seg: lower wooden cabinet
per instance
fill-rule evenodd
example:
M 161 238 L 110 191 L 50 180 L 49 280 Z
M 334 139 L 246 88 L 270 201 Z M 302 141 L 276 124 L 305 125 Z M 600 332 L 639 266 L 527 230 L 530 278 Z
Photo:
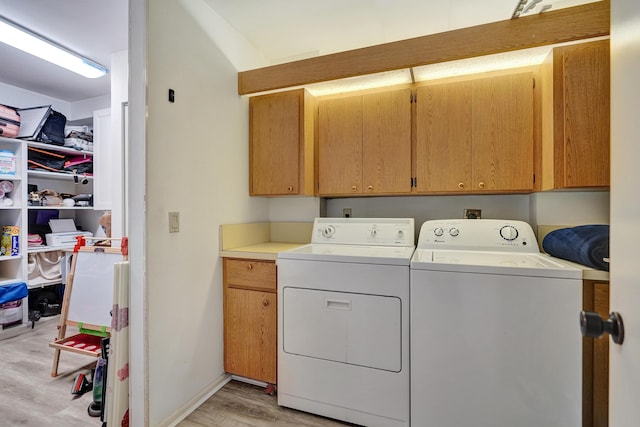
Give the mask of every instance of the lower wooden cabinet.
M 224 314 L 224 367 L 226 372 L 236 375 L 272 384 L 277 383 L 277 299 L 276 268 L 274 261 L 223 258 Z
M 599 338 L 583 337 L 583 427 L 608 427 L 609 346 L 610 336 L 606 334 Z M 609 318 L 609 283 L 585 280 L 583 286 L 583 310 L 597 312 L 602 318 Z

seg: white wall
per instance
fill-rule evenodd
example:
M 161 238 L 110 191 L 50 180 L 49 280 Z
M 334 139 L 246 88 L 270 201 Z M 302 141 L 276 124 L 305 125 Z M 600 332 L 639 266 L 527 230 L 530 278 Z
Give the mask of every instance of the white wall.
M 609 191 L 574 192 L 562 191 L 552 192 L 536 193 L 531 195 L 531 201 L 532 211 L 530 220 L 532 224 L 555 225 L 607 224 L 610 224 Z
M 178 2 L 167 0 L 148 2 L 147 104 L 146 167 L 146 205 L 143 212 L 133 205 L 130 215 L 144 215 L 144 234 L 146 253 L 146 267 L 145 287 L 147 296 L 149 425 L 156 426 L 172 423 L 224 378 L 223 355 L 222 271 L 218 251 L 218 228 L 220 224 L 268 220 L 269 199 L 248 197 L 248 99 L 237 96 L 237 72 Z M 180 213 L 180 233 L 168 233 L 168 213 L 174 211 Z M 132 98 L 132 121 L 144 120 Z M 175 89 L 175 103 L 167 102 L 169 88 Z
M 373 197 L 337 199 L 327 199 L 327 217 L 342 217 L 342 208 L 352 208 L 352 217 L 409 217 L 415 219 L 416 232 L 417 234 L 423 222 L 432 219 L 455 218 L 463 218 L 464 208 L 482 209 L 482 218 L 529 220 L 529 195 L 458 196 L 449 196 Z
M 110 104 L 110 96 L 108 95 L 88 99 L 71 103 L 69 112 L 67 115 L 67 120 L 72 122 L 77 121 L 85 123 L 90 123 L 92 119 L 94 111 L 108 108 Z
M 432 219 L 455 218 L 463 218 L 464 208 L 482 209 L 482 218 L 507 219 L 527 221 L 534 227 L 539 224 L 552 225 L 609 224 L 609 191 L 579 191 L 575 192 L 548 192 L 525 195 L 428 196 L 342 198 L 330 199 L 326 200 L 326 217 L 343 216 L 343 208 L 351 208 L 353 217 L 411 217 L 416 219 L 416 233 L 424 221 Z
M 269 199 L 269 220 L 273 222 L 312 222 L 317 217 L 326 216 L 324 209 L 324 200 L 317 197 L 275 197 Z
M 26 108 L 44 105 L 52 105 L 53 109 L 65 115 L 68 121 L 72 121 L 91 118 L 94 110 L 109 107 L 110 96 L 99 97 L 72 103 L 6 84 L 0 82 L 0 92 L 2 95 L 1 103 L 18 108 Z

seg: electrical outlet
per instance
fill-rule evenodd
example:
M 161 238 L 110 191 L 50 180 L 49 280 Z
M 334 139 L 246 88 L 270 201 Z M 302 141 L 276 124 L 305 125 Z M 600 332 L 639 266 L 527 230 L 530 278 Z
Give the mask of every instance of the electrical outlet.
M 463 218 L 468 219 L 481 219 L 481 209 L 464 209 L 464 211 Z
M 348 218 L 350 218 L 352 215 L 352 209 L 350 208 L 343 208 L 343 217 Z

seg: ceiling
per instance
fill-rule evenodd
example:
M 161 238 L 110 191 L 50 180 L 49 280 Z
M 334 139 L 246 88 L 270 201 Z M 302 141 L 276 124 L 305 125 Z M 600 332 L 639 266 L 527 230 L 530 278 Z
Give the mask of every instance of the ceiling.
M 272 64 L 285 62 L 461 28 L 510 18 L 519 0 L 299 0 L 179 0 L 185 2 L 202 2 L 211 8 L 252 45 Z M 128 0 L 0 0 L 0 14 L 72 50 L 108 67 L 112 53 L 128 49 Z M 0 82 L 23 88 L 69 102 L 79 101 L 108 94 L 110 89 L 110 75 L 94 79 L 85 78 L 0 43 Z M 546 0 L 541 3 L 555 3 L 554 8 L 586 2 L 590 0 Z

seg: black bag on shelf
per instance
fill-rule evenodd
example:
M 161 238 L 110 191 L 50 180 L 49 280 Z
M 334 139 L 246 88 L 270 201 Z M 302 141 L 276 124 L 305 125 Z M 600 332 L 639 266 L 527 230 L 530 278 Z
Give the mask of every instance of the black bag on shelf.
M 64 155 L 56 152 L 44 150 L 33 147 L 28 147 L 28 165 L 29 169 L 39 169 L 54 172 L 59 172 L 63 171 L 65 163 L 68 158 Z
M 50 115 L 47 118 L 42 128 L 39 140 L 45 143 L 62 146 L 64 145 L 65 134 L 66 116 L 59 112 L 52 110 Z

